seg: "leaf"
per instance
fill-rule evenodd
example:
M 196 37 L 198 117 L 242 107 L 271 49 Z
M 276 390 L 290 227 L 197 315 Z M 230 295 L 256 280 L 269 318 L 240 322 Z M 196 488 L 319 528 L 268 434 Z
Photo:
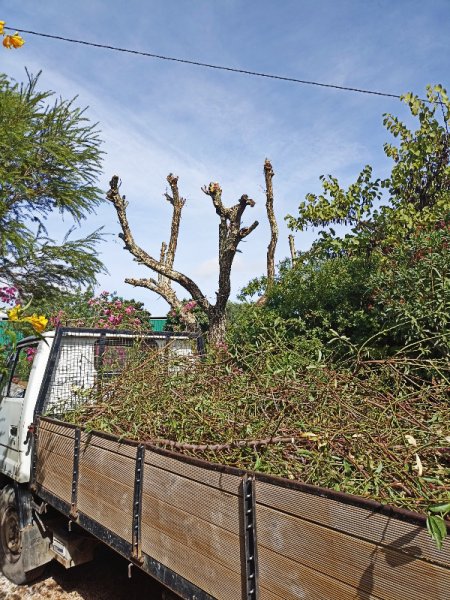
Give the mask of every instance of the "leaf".
M 318 437 L 317 434 L 316 434 L 312 432 L 302 432 L 299 437 L 307 439 L 312 440 L 316 439 Z
M 408 434 L 404 436 L 406 441 L 411 445 L 413 446 L 417 446 L 417 442 L 413 436 L 409 434 Z
M 444 514 L 450 513 L 450 502 L 446 503 L 441 503 L 430 506 L 428 510 L 433 513 L 437 513 Z
M 435 542 L 438 549 L 441 550 L 443 545 L 443 542 L 447 535 L 447 530 L 445 522 L 441 516 L 433 515 L 428 514 L 426 522 L 427 529 L 431 537 Z
M 383 469 L 383 463 L 380 461 L 376 469 L 375 468 L 375 473 L 378 474 L 380 474 Z
M 419 478 L 423 473 L 423 465 L 420 458 L 418 454 L 416 452 L 415 457 L 416 464 L 413 467 L 413 469 L 417 470 Z

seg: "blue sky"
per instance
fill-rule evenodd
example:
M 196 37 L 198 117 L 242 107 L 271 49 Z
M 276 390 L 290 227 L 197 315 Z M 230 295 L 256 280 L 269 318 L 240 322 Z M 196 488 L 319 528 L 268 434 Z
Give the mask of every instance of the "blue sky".
M 100 125 L 106 154 L 100 187 L 106 191 L 111 174 L 120 174 L 129 205 L 129 219 L 137 242 L 157 257 L 162 240 L 168 240 L 171 208 L 163 196 L 169 171 L 178 175 L 181 194 L 186 198 L 175 267 L 194 278 L 208 297 L 213 301 L 217 278 L 217 218 L 209 198 L 200 191 L 201 186 L 215 180 L 221 183 L 225 204 L 233 204 L 245 192 L 257 202 L 255 208 L 246 210 L 245 225 L 258 218 L 260 226 L 244 241 L 232 271 L 233 295 L 251 278 L 264 272 L 269 230 L 265 219 L 263 161 L 268 156 L 274 165 L 275 208 L 280 228 L 277 260 L 288 256 L 288 232 L 282 220 L 287 213 L 294 214 L 307 193 L 320 191 L 319 175 L 331 173 L 348 185 L 366 163 L 373 165 L 376 174 L 383 177 L 390 168 L 381 146 L 390 138 L 382 124 L 382 114 L 389 111 L 406 119 L 407 111 L 398 100 L 256 78 L 86 47 L 24 34 L 27 43 L 20 50 L 0 52 L 0 70 L 20 81 L 25 78 L 25 67 L 35 73 L 42 69 L 41 87 L 69 99 L 77 94 L 79 106 L 89 105 L 88 116 Z M 0 18 L 10 26 L 182 58 L 348 86 L 372 89 L 397 94 L 412 91 L 423 96 L 427 83 L 449 85 L 450 57 L 448 50 L 450 4 L 448 0 L 295 1 L 291 0 L 129 0 L 125 2 L 98 0 L 26 0 L 16 1 L 0 0 Z M 146 277 L 147 271 L 135 263 L 117 238 L 119 229 L 112 205 L 106 203 L 83 224 L 82 233 L 103 226 L 111 235 L 99 250 L 110 274 L 101 277 L 99 287 L 144 301 L 154 315 L 166 314 L 167 304 L 150 291 L 123 284 L 124 277 Z M 55 216 L 49 223 L 50 234 L 61 236 L 72 224 Z M 307 248 L 316 233 L 296 234 L 297 249 Z

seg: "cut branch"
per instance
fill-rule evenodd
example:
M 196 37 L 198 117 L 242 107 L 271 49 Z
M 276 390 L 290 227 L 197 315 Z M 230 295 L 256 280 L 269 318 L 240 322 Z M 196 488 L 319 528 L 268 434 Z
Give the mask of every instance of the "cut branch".
M 127 204 L 125 197 L 120 195 L 119 190 L 119 176 L 113 176 L 110 182 L 110 188 L 107 194 L 107 199 L 111 201 L 115 207 L 122 231 L 118 236 L 125 242 L 125 247 L 135 258 L 141 264 L 179 284 L 187 291 L 203 310 L 208 311 L 210 306 L 209 302 L 195 282 L 184 274 L 175 270 L 170 266 L 164 264 L 157 260 L 140 247 L 135 241 L 130 228 L 126 212 Z M 165 298 L 164 294 L 160 294 Z
M 251 226 L 241 228 L 241 220 L 244 212 L 247 207 L 254 207 L 255 201 L 244 194 L 237 203 L 231 207 L 225 207 L 222 202 L 222 190 L 218 183 L 211 182 L 209 186 L 205 186 L 201 189 L 205 194 L 210 196 L 217 213 L 220 217 L 219 234 L 219 288 L 216 294 L 216 304 L 210 308 L 209 316 L 210 321 L 225 317 L 225 308 L 231 292 L 231 288 L 230 277 L 232 265 L 240 241 L 249 235 L 258 225 L 258 221 L 255 221 Z M 225 326 L 221 323 L 221 327 Z
M 269 286 L 273 283 L 275 276 L 275 252 L 278 239 L 278 228 L 273 206 L 274 200 L 272 180 L 274 176 L 273 168 L 269 159 L 266 159 L 264 165 L 264 169 L 266 188 L 266 210 L 271 232 L 271 236 L 267 252 L 267 285 Z
M 197 451 L 203 452 L 208 451 L 227 451 L 236 448 L 244 448 L 246 447 L 255 448 L 272 444 L 277 444 L 281 443 L 286 444 L 295 444 L 296 438 L 292 436 L 290 437 L 276 437 L 254 440 L 242 440 L 219 444 L 197 444 L 182 442 L 178 442 L 166 439 L 149 439 L 147 443 L 167 447 L 178 450 Z
M 295 247 L 295 242 L 294 237 L 291 233 L 288 237 L 289 241 L 289 245 L 291 257 L 291 263 L 293 267 L 297 257 L 297 253 Z
M 177 246 L 182 209 L 186 200 L 180 197 L 178 187 L 178 178 L 172 174 L 168 174 L 167 180 L 171 188 L 172 196 L 165 194 L 167 200 L 172 204 L 173 208 L 170 239 L 165 259 L 165 265 L 172 270 L 174 261 Z

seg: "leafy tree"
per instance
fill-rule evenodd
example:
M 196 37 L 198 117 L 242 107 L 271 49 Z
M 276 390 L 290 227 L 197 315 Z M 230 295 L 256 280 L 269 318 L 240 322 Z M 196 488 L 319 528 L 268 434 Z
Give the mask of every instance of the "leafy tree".
M 396 117 L 385 113 L 383 122 L 390 133 L 399 140 L 399 146 L 388 142 L 384 146 L 385 154 L 394 161 L 390 177 L 386 179 L 373 179 L 371 166 L 366 166 L 352 185 L 346 190 L 341 187 L 337 179 L 332 176 L 322 176 L 323 193 L 319 195 L 308 194 L 305 201 L 300 204 L 298 217 L 287 216 L 288 225 L 292 230 L 301 231 L 311 226 L 322 227 L 321 238 L 316 246 L 320 251 L 327 250 L 331 252 L 370 252 L 374 249 L 390 247 L 412 233 L 418 225 L 431 226 L 450 214 L 450 133 L 448 128 L 450 119 L 450 102 L 446 92 L 441 86 L 427 87 L 427 102 L 410 93 L 402 97 L 409 108 L 412 116 L 419 120 L 419 129 L 412 131 Z M 331 226 L 335 224 L 349 226 L 351 231 L 342 238 L 337 235 Z
M 368 282 L 372 290 L 372 301 L 379 320 L 389 332 L 393 345 L 402 347 L 416 357 L 437 358 L 448 359 L 450 352 L 450 333 L 448 325 L 450 321 L 450 223 L 442 220 L 432 228 L 419 226 L 416 231 L 401 244 L 395 245 L 389 253 L 369 277 Z
M 303 324 L 303 332 L 299 335 L 312 336 L 324 342 L 334 339 L 340 355 L 349 348 L 364 347 L 366 352 L 378 357 L 402 350 L 415 357 L 440 358 L 447 356 L 449 351 L 448 322 L 450 315 L 449 256 L 450 190 L 450 103 L 444 88 L 428 88 L 426 102 L 409 93 L 403 97 L 419 126 L 414 132 L 393 115 L 385 115 L 384 122 L 388 130 L 400 143 L 386 143 L 383 150 L 394 161 L 390 176 L 383 180 L 374 178 L 371 167 L 366 165 L 353 185 L 344 190 L 334 176 L 322 177 L 323 193 L 318 195 L 308 194 L 305 201 L 300 204 L 298 216 L 287 216 L 289 227 L 296 232 L 310 227 L 320 227 L 320 235 L 309 251 L 282 263 L 274 286 L 267 290 L 266 309 L 285 319 L 299 318 Z M 243 296 L 266 293 L 267 281 L 262 277 L 250 282 L 243 292 Z M 347 233 L 338 236 L 333 228 L 334 224 L 347 226 Z
M 54 211 L 70 215 L 77 225 L 101 203 L 101 192 L 95 185 L 101 166 L 100 140 L 95 126 L 88 121 L 83 110 L 76 107 L 73 100 L 51 99 L 53 93 L 37 91 L 39 75 L 35 77 L 27 72 L 28 80 L 25 84 L 16 84 L 5 75 L 0 75 L 0 154 L 2 158 L 0 162 L 0 279 L 18 288 L 22 295 L 33 294 L 40 296 L 61 290 L 95 282 L 96 275 L 104 269 L 95 247 L 102 237 L 98 230 L 82 239 L 70 239 L 68 234 L 60 245 L 49 237 L 45 225 L 47 217 Z

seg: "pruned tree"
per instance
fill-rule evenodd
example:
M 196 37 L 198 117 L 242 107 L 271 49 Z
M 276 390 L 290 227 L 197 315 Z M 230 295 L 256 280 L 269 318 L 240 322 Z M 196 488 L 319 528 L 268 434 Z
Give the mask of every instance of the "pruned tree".
M 254 221 L 249 227 L 243 227 L 241 222 L 245 209 L 255 205 L 255 201 L 244 194 L 234 206 L 227 207 L 223 204 L 221 186 L 217 183 L 210 183 L 201 190 L 210 197 L 219 219 L 219 278 L 215 304 L 211 303 L 195 282 L 189 277 L 173 268 L 177 246 L 182 209 L 186 201 L 179 195 L 178 178 L 171 173 L 167 178 L 172 194 L 165 194 L 166 199 L 170 202 L 173 208 L 169 244 L 163 243 L 159 259 L 155 258 L 137 244 L 132 234 L 127 217 L 127 201 L 119 191 L 119 176 L 112 176 L 107 198 L 114 204 L 122 231 L 118 236 L 125 242 L 125 248 L 134 256 L 135 260 L 157 273 L 158 277 L 140 279 L 128 278 L 124 281 L 133 285 L 147 288 L 163 297 L 173 309 L 178 310 L 190 327 L 195 324 L 194 316 L 188 312 L 182 313 L 183 304 L 172 287 L 172 282 L 179 284 L 208 316 L 209 326 L 209 342 L 215 345 L 224 342 L 226 319 L 226 307 L 231 291 L 231 268 L 240 242 L 250 234 L 258 225 L 258 221 Z
M 264 165 L 264 169 L 266 188 L 266 210 L 271 232 L 270 240 L 267 251 L 267 284 L 270 285 L 273 283 L 275 276 L 275 252 L 278 239 L 278 228 L 273 206 L 274 202 L 274 197 L 272 180 L 274 176 L 274 173 L 272 165 L 269 159 L 266 159 Z
M 275 254 L 278 238 L 278 227 L 273 207 L 274 201 L 273 185 L 272 180 L 275 174 L 270 160 L 266 158 L 264 165 L 264 172 L 266 188 L 265 190 L 266 198 L 266 212 L 270 227 L 270 239 L 267 250 L 266 261 L 267 271 L 264 284 L 265 290 L 262 296 L 258 299 L 257 304 L 262 305 L 266 304 L 267 297 L 266 292 L 273 283 L 275 279 Z

